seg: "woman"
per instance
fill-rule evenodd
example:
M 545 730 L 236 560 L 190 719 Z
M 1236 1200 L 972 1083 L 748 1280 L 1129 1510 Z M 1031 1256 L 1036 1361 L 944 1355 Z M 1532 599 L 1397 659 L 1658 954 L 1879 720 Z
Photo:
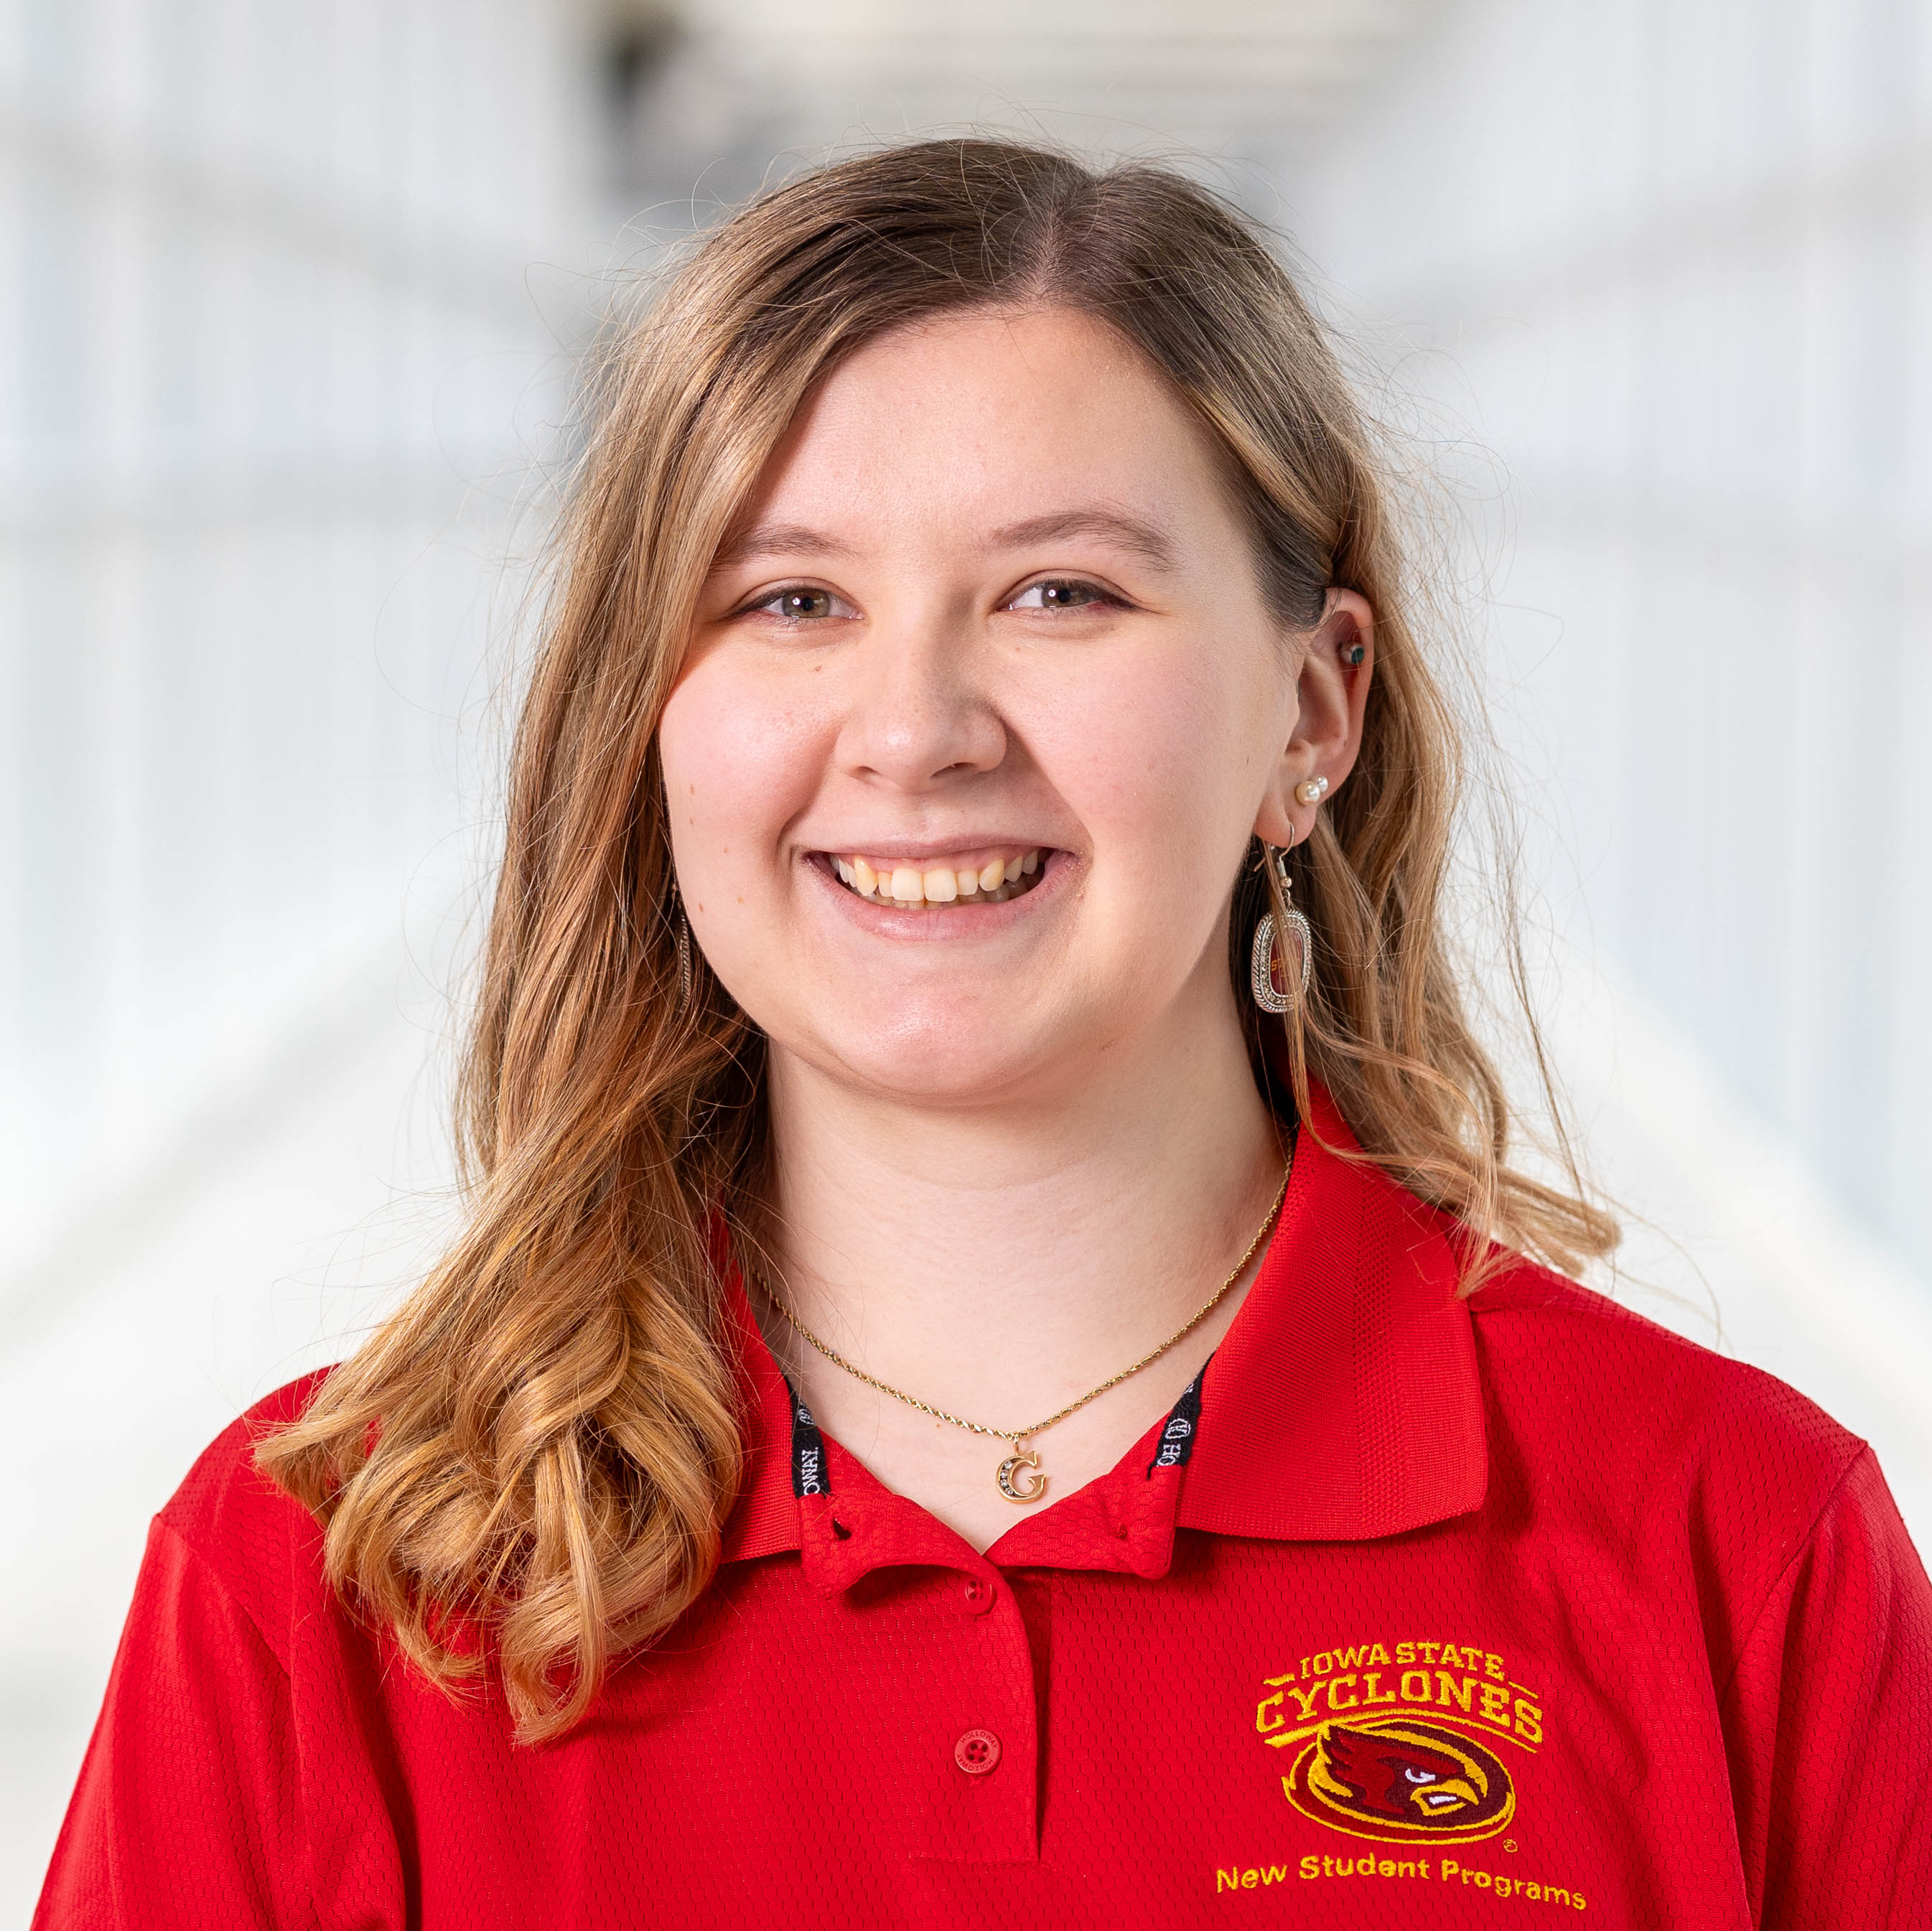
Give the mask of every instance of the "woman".
M 1487 1924 L 1504 1903 L 1652 1926 L 1921 1924 L 1931 1906 L 1932 1597 L 1868 1452 L 1780 1384 L 1670 1337 L 1564 1278 L 1615 1238 L 1598 1212 L 1510 1165 L 1510 1113 L 1465 1015 L 1442 931 L 1456 730 L 1420 646 L 1384 481 L 1321 332 L 1256 236 L 1208 195 L 1156 169 L 1100 173 L 1026 146 L 972 140 L 907 146 L 832 168 L 770 195 L 710 236 L 617 349 L 566 535 L 563 574 L 524 713 L 462 1122 L 477 1181 L 469 1231 L 413 1300 L 346 1365 L 274 1395 L 215 1444 L 157 1523 L 122 1653 L 42 1907 L 44 1924 L 1072 1925 L 1232 1921 Z

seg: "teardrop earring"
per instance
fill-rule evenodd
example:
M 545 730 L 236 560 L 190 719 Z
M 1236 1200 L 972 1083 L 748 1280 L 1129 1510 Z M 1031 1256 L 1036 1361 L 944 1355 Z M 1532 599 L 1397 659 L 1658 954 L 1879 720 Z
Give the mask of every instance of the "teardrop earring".
M 1284 937 L 1291 934 L 1299 949 L 1300 965 L 1298 987 L 1293 996 L 1279 991 L 1275 981 L 1274 959 L 1276 925 L 1273 910 L 1264 914 L 1256 928 L 1250 956 L 1251 993 L 1256 1006 L 1272 1015 L 1282 1015 L 1306 995 L 1312 979 L 1313 944 L 1312 929 L 1306 916 L 1291 904 L 1292 884 L 1286 868 L 1286 848 L 1266 847 L 1284 908 L 1282 923 Z

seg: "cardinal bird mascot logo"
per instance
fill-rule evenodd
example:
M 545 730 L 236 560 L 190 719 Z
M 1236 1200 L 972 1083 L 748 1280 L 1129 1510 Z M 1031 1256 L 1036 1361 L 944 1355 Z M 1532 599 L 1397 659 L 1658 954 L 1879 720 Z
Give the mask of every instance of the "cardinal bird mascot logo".
M 1355 1723 L 1331 1723 L 1322 1726 L 1283 1779 L 1286 1792 L 1296 1807 L 1318 1823 L 1384 1840 L 1473 1841 L 1502 1831 L 1514 1813 L 1514 1792 L 1508 1773 L 1498 1758 L 1472 1739 L 1444 1727 L 1405 1718 Z

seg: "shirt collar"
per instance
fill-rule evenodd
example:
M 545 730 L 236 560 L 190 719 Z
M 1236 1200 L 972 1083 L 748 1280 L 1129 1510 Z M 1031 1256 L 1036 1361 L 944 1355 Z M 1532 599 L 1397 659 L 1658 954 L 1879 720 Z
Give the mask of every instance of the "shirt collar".
M 1483 1501 L 1488 1475 L 1482 1397 L 1472 1323 L 1462 1298 L 1450 1222 L 1360 1158 L 1358 1144 L 1325 1091 L 1314 1086 L 1281 1220 L 1252 1289 L 1206 1372 L 1201 1428 L 1179 1506 L 1181 1525 L 1219 1534 L 1301 1541 L 1372 1540 L 1400 1534 L 1476 1510 Z
M 1367 1540 L 1401 1534 L 1479 1507 L 1487 1474 L 1480 1375 L 1448 1222 L 1360 1159 L 1357 1143 L 1324 1090 L 1314 1086 L 1282 1213 L 1252 1289 L 1202 1378 L 1109 1474 L 1022 1519 L 986 1554 L 994 1566 L 1103 1569 L 1156 1576 L 1168 1570 L 1176 1526 L 1224 1535 L 1293 1541 Z M 968 1545 L 915 1504 L 891 1493 L 801 1410 L 756 1328 L 736 1266 L 727 1262 L 724 1304 L 747 1421 L 745 1484 L 722 1540 L 726 1562 L 798 1550 L 817 1585 L 835 1591 L 886 1563 L 976 1566 Z

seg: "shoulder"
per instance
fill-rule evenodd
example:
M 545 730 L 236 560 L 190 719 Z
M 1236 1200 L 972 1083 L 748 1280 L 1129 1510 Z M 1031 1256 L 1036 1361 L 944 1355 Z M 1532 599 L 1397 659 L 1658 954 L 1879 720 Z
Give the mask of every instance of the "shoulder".
M 1802 1394 L 1774 1376 L 1677 1335 L 1600 1294 L 1525 1261 L 1514 1263 L 1468 1297 L 1491 1432 L 1492 1474 L 1547 1509 L 1581 1513 L 1639 1541 L 1662 1534 L 1698 1564 L 1721 1568 L 1748 1592 L 1767 1591 L 1808 1540 L 1854 1465 L 1870 1458 L 1864 1444 Z
M 295 1613 L 319 1592 L 322 1574 L 322 1528 L 308 1510 L 256 1467 L 255 1451 L 265 1437 L 299 1417 L 331 1371 L 324 1369 L 289 1383 L 256 1404 L 235 1420 L 203 1451 L 158 1517 L 196 1564 L 235 1601 L 278 1654 L 285 1656 L 286 1635 Z
M 1772 1375 L 1678 1335 L 1599 1292 L 1527 1261 L 1516 1261 L 1484 1285 L 1466 1303 L 1487 1368 L 1526 1411 L 1540 1407 L 1611 1437 L 1639 1436 L 1664 1450 L 1692 1450 L 1701 1444 L 1766 1456 L 1835 1480 L 1864 1445 L 1802 1394 Z

